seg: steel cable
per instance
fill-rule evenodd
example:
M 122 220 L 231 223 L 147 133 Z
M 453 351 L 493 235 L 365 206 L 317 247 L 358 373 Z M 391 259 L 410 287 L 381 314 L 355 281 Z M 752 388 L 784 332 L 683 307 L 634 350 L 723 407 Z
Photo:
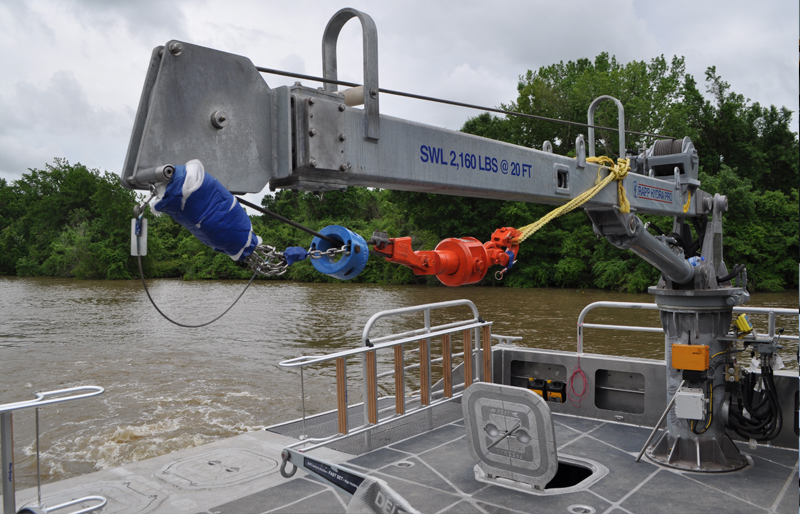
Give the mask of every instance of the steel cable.
M 511 111 L 461 102 L 383 88 L 378 88 L 379 92 L 397 96 L 450 105 L 520 117 L 589 128 L 618 132 L 617 128 L 593 125 L 530 114 Z M 361 87 L 362 84 L 339 80 L 330 79 L 269 68 L 256 66 L 258 72 L 295 78 L 352 87 Z M 669 140 L 679 140 L 672 136 L 660 134 L 659 135 L 628 130 L 624 130 L 626 133 L 648 137 L 665 138 Z

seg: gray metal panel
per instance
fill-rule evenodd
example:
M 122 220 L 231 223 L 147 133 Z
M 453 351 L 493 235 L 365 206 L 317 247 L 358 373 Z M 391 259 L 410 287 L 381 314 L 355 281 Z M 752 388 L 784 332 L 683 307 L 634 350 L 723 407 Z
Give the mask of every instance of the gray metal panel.
M 569 402 L 563 403 L 548 402 L 548 406 L 555 413 L 568 414 L 590 418 L 621 422 L 653 427 L 666 407 L 665 391 L 666 383 L 666 366 L 664 361 L 584 354 L 580 358 L 580 366 L 589 381 L 588 389 L 578 408 Z M 641 391 L 634 392 L 632 388 L 629 394 L 642 394 L 644 409 L 640 414 L 611 409 L 604 409 L 597 406 L 596 376 L 599 369 L 611 372 L 636 373 L 643 375 L 644 383 Z M 573 370 L 579 361 L 576 353 L 547 350 L 515 348 L 501 348 L 496 350 L 503 352 L 502 357 L 496 356 L 495 361 L 502 361 L 504 366 L 502 376 L 503 384 L 511 384 L 511 363 L 516 360 L 557 364 L 563 365 L 567 370 Z M 581 380 L 577 378 L 575 384 L 576 389 L 580 392 Z
M 289 99 L 287 88 L 270 89 L 248 58 L 181 42 L 173 41 L 166 45 L 155 80 L 148 74 L 140 110 L 146 107 L 146 115 L 138 114 L 129 151 L 124 168 L 123 185 L 130 188 L 143 188 L 147 185 L 136 180 L 136 173 L 167 163 L 180 165 L 194 158 L 200 159 L 207 170 L 232 192 L 260 192 L 273 176 L 288 174 L 291 161 Z M 138 133 L 141 138 L 136 149 Z M 224 113 L 221 124 L 219 113 Z M 216 124 L 212 119 L 217 112 Z
M 589 388 L 578 409 L 569 402 L 561 404 L 548 401 L 548 406 L 555 413 L 612 421 L 616 421 L 650 427 L 654 426 L 665 409 L 667 404 L 666 393 L 666 365 L 664 361 L 588 354 L 581 354 L 580 365 L 589 380 Z M 644 410 L 641 414 L 597 408 L 595 376 L 598 370 L 640 373 L 644 376 Z M 565 366 L 567 370 L 573 370 L 578 363 L 577 354 L 570 352 L 520 348 L 500 348 L 493 350 L 502 354 L 495 354 L 495 381 L 508 385 L 511 383 L 511 362 L 515 360 L 559 364 Z M 783 413 L 783 428 L 777 437 L 769 445 L 784 448 L 798 448 L 798 436 L 795 432 L 794 424 L 795 416 L 795 400 L 800 384 L 797 371 L 775 371 L 774 380 Z M 726 431 L 734 440 L 742 440 L 733 431 Z M 580 392 L 580 380 L 577 378 L 576 387 Z M 502 373 L 498 373 L 498 363 L 502 365 Z

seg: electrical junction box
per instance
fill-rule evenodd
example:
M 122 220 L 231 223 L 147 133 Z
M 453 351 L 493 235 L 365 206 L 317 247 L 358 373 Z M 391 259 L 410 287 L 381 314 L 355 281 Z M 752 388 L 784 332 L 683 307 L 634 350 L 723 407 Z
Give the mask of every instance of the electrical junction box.
M 672 367 L 676 369 L 684 370 L 703 371 L 709 368 L 709 346 L 705 345 L 696 345 L 672 344 Z
M 706 406 L 703 390 L 695 388 L 681 388 L 676 394 L 675 401 L 676 417 L 683 419 L 701 420 L 705 418 Z

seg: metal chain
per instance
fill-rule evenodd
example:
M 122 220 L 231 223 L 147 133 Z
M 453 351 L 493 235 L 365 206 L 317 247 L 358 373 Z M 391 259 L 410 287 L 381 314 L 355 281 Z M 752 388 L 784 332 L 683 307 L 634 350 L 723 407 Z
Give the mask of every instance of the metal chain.
M 279 276 L 285 273 L 289 267 L 284 254 L 271 245 L 263 244 L 257 246 L 251 254 L 247 257 L 246 262 L 248 266 L 254 273 L 266 276 Z M 325 251 L 315 250 L 308 251 L 308 257 L 312 259 L 318 259 L 324 256 L 333 258 L 337 255 L 342 254 L 346 256 L 350 254 L 350 247 L 346 245 L 339 248 L 331 248 Z
M 288 265 L 284 256 L 283 252 L 279 252 L 275 247 L 264 244 L 256 246 L 253 252 L 248 256 L 246 261 L 248 266 L 254 273 L 266 276 L 279 276 L 285 273 L 288 269 Z
M 350 247 L 346 245 L 339 248 L 331 248 L 323 252 L 318 250 L 311 250 L 308 252 L 308 256 L 313 259 L 318 259 L 327 256 L 332 258 L 339 254 L 345 254 L 345 256 L 349 255 L 350 251 Z

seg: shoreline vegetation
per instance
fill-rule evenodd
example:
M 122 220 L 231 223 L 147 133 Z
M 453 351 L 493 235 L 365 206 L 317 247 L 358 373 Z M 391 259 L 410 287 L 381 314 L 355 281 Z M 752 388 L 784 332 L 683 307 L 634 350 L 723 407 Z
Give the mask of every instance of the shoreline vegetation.
M 530 71 L 519 78 L 517 99 L 501 108 L 573 121 L 585 121 L 585 110 L 594 98 L 606 93 L 619 99 L 626 108 L 626 127 L 633 131 L 691 137 L 699 153 L 701 189 L 728 196 L 730 209 L 724 216 L 724 256 L 729 269 L 736 263 L 747 265 L 750 288 L 756 291 L 779 291 L 798 287 L 798 236 L 800 224 L 798 136 L 790 127 L 792 112 L 784 107 L 764 107 L 736 93 L 709 67 L 704 81 L 709 100 L 700 93 L 695 78 L 685 73 L 684 58 L 658 58 L 621 64 L 605 53 L 594 58 L 560 63 Z M 139 277 L 136 259 L 130 256 L 130 222 L 139 194 L 121 187 L 118 175 L 57 159 L 42 169 L 31 169 L 12 183 L 0 178 L 0 275 L 70 277 L 81 279 L 130 279 Z M 285 190 L 263 197 L 263 207 L 317 230 L 332 224 L 345 226 L 368 239 L 374 230 L 386 231 L 390 237 L 412 236 L 415 249 L 433 249 L 442 238 L 471 236 L 485 242 L 497 227 L 525 225 L 542 217 L 554 207 L 524 203 L 350 187 L 347 191 L 318 194 Z M 587 288 L 639 292 L 656 283 L 660 273 L 648 263 L 597 238 L 584 211 L 576 211 L 551 222 L 521 245 L 518 262 L 501 283 L 495 280 L 491 269 L 481 286 Z M 250 271 L 223 254 L 213 252 L 167 216 L 156 217 L 149 213 L 148 255 L 142 259 L 146 278 L 217 279 L 249 279 Z M 574 157 L 575 127 L 519 118 L 503 118 L 484 113 L 467 120 L 461 131 L 538 149 L 546 139 L 552 142 L 555 153 Z M 373 258 L 354 282 L 389 284 L 436 284 L 436 277 L 415 277 L 408 268 Z M 310 246 L 311 236 L 266 216 L 251 216 L 255 233 L 280 250 L 288 246 Z M 293 265 L 284 276 L 270 279 L 315 282 L 337 282 L 317 272 L 307 260 Z M 598 131 L 598 152 L 616 159 L 617 134 Z M 616 108 L 605 101 L 596 112 L 597 125 L 616 126 Z M 672 217 L 641 216 L 666 233 L 672 232 Z M 651 145 L 652 141 L 630 139 L 625 142 L 630 149 Z

